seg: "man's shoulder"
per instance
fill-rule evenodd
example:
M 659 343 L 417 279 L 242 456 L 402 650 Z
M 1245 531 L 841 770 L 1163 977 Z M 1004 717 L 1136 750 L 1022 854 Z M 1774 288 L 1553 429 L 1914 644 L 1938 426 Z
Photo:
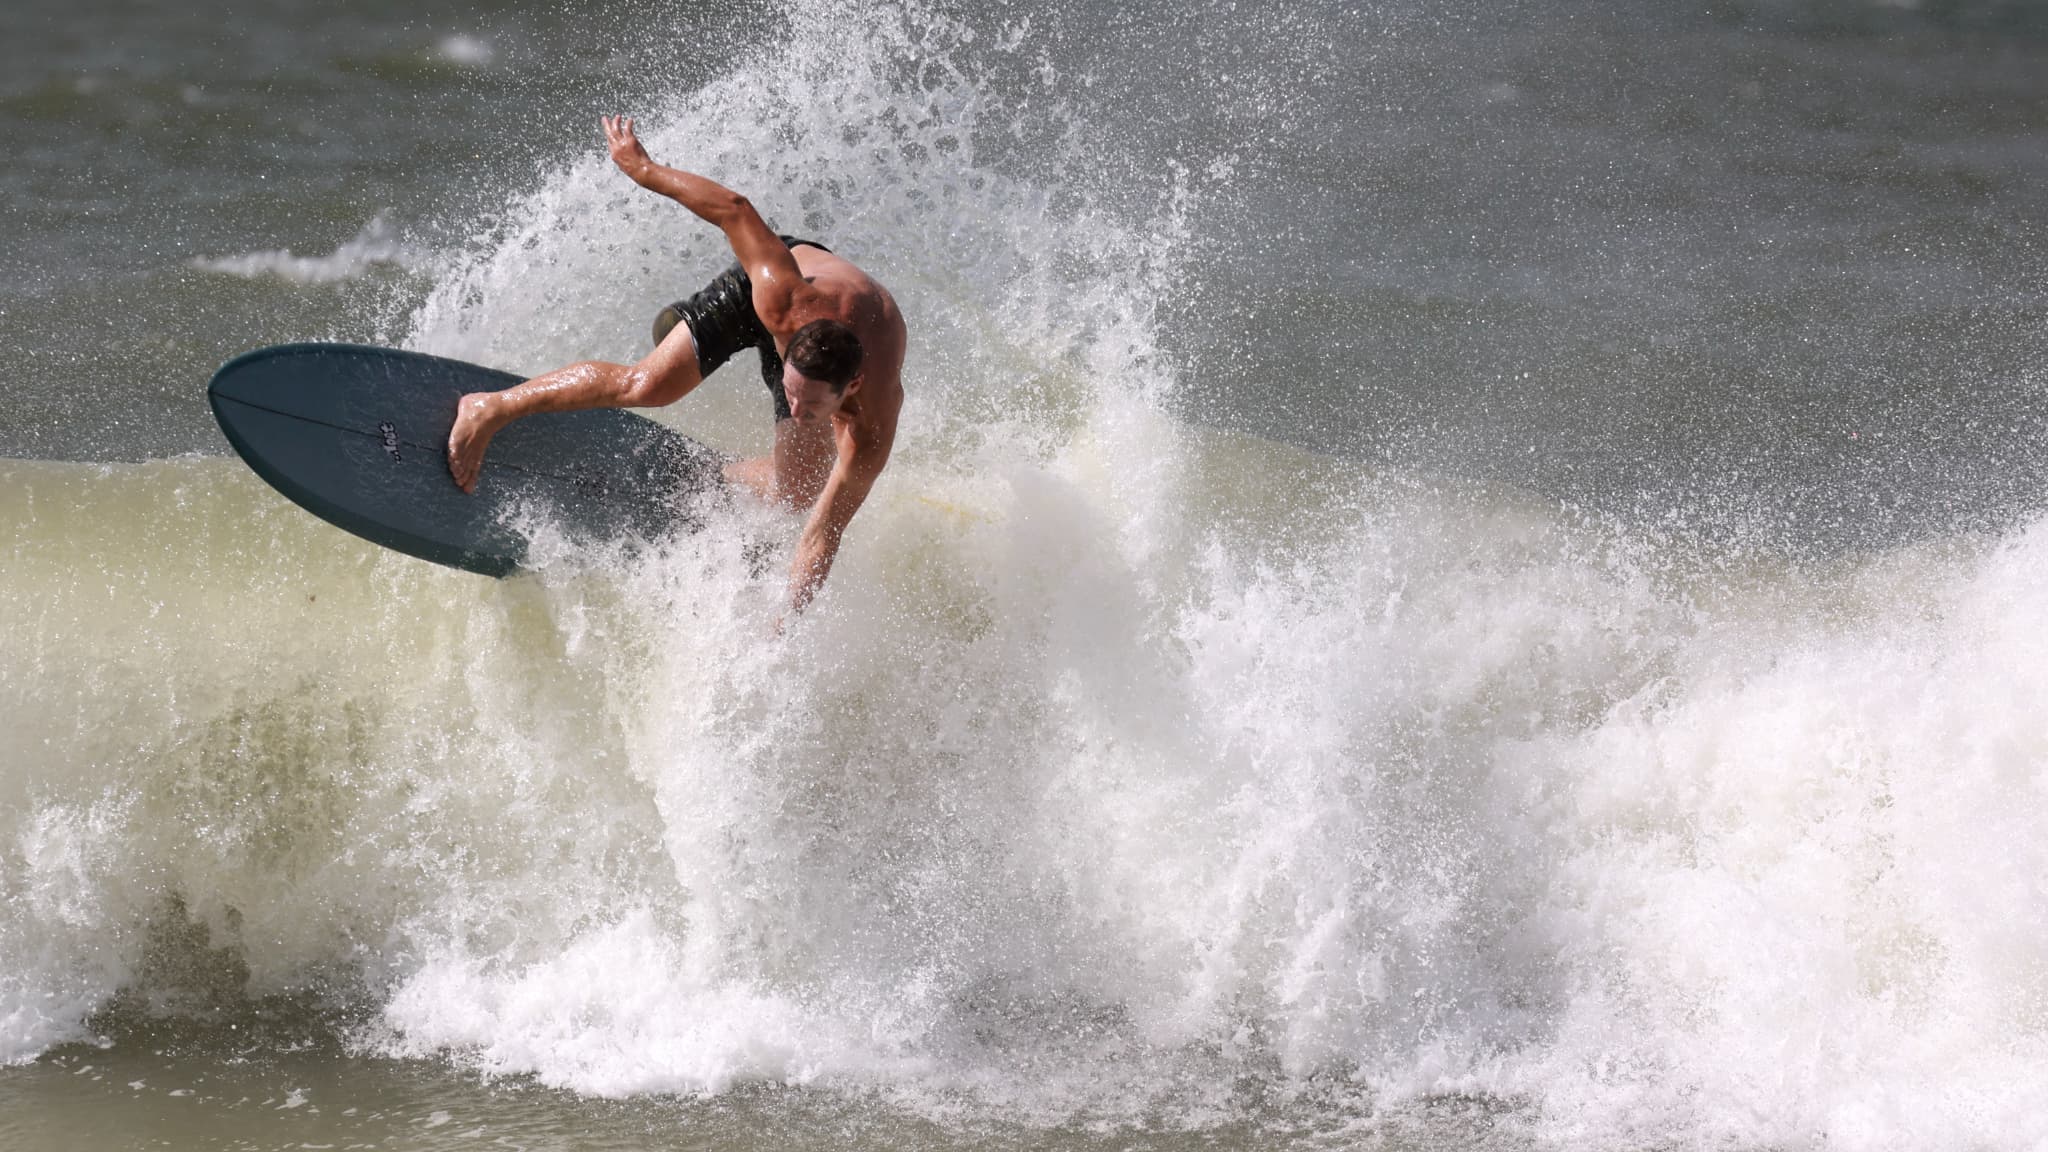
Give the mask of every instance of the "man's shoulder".
M 888 289 L 873 274 L 842 254 L 804 249 L 800 264 L 808 282 L 817 290 L 843 299 L 849 307 L 878 298 L 894 308 L 894 300 Z
M 865 384 L 860 411 L 849 419 L 845 430 L 857 457 L 877 456 L 885 460 L 892 448 L 903 403 L 902 388 L 895 380 L 878 381 L 874 393 L 867 393 Z

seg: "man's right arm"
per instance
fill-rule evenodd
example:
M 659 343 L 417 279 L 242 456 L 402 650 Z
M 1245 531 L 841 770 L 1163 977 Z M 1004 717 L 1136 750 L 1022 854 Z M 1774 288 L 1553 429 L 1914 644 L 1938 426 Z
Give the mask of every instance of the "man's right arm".
M 640 186 L 675 200 L 698 216 L 722 230 L 750 279 L 755 310 L 772 329 L 780 326 L 775 319 L 788 311 L 797 287 L 803 283 L 801 272 L 785 244 L 771 231 L 746 197 L 705 177 L 655 163 L 637 139 L 630 118 L 606 116 L 602 119 L 613 162 Z
M 842 445 L 841 454 L 815 504 L 798 539 L 791 565 L 789 589 L 789 612 L 803 612 L 828 577 L 846 529 L 865 500 L 887 462 L 890 448 L 886 442 L 862 451 L 849 442 Z

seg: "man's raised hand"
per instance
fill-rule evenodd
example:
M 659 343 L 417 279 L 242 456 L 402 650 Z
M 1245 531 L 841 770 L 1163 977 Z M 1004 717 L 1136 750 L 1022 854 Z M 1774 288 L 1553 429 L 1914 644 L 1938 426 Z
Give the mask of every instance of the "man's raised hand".
M 602 121 L 611 158 L 617 167 L 637 183 L 642 182 L 647 172 L 654 167 L 653 161 L 634 133 L 634 120 L 623 116 L 603 116 Z

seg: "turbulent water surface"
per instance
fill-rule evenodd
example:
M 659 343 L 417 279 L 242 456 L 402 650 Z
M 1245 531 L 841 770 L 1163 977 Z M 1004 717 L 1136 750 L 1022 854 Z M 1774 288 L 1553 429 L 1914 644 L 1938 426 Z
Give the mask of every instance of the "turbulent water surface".
M 0 1143 L 8 1147 L 2037 1148 L 2048 1129 L 2048 22 L 2025 3 L 1131 4 L 384 5 L 149 8 L 25 0 L 0 15 L 0 350 Z M 780 229 L 821 237 L 891 286 L 911 324 L 897 453 L 814 610 L 772 639 L 781 591 L 746 543 L 791 526 L 745 507 L 700 534 L 591 554 L 531 522 L 538 571 L 496 583 L 385 553 L 311 520 L 226 456 L 201 398 L 212 365 L 251 345 L 317 337 L 389 343 L 520 370 L 644 353 L 650 315 L 725 264 L 721 237 L 608 167 L 594 118 L 632 111 L 653 154 L 740 187 Z M 660 417 L 732 452 L 768 443 L 768 403 L 744 363 Z

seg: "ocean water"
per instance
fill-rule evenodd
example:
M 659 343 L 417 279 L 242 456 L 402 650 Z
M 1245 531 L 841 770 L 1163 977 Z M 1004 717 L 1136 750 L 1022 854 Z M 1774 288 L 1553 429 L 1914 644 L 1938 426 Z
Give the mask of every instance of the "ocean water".
M 2034 1148 L 2048 1142 L 2048 172 L 2048 18 L 2022 2 L 1141 4 L 300 5 L 167 9 L 25 0 L 0 13 L 0 350 L 0 1127 L 10 1148 Z M 252 345 L 318 337 L 383 342 L 519 370 L 644 352 L 650 316 L 728 260 L 717 234 L 609 169 L 594 118 L 632 111 L 653 154 L 742 188 L 780 229 L 820 236 L 892 286 L 911 325 L 898 451 L 813 610 L 773 639 L 781 582 L 754 577 L 744 541 L 791 527 L 756 509 L 644 549 L 579 552 L 533 521 L 537 572 L 497 583 L 386 554 L 301 514 L 226 454 L 201 399 L 212 366 Z M 767 407 L 747 363 L 657 417 L 732 452 L 766 446 Z

